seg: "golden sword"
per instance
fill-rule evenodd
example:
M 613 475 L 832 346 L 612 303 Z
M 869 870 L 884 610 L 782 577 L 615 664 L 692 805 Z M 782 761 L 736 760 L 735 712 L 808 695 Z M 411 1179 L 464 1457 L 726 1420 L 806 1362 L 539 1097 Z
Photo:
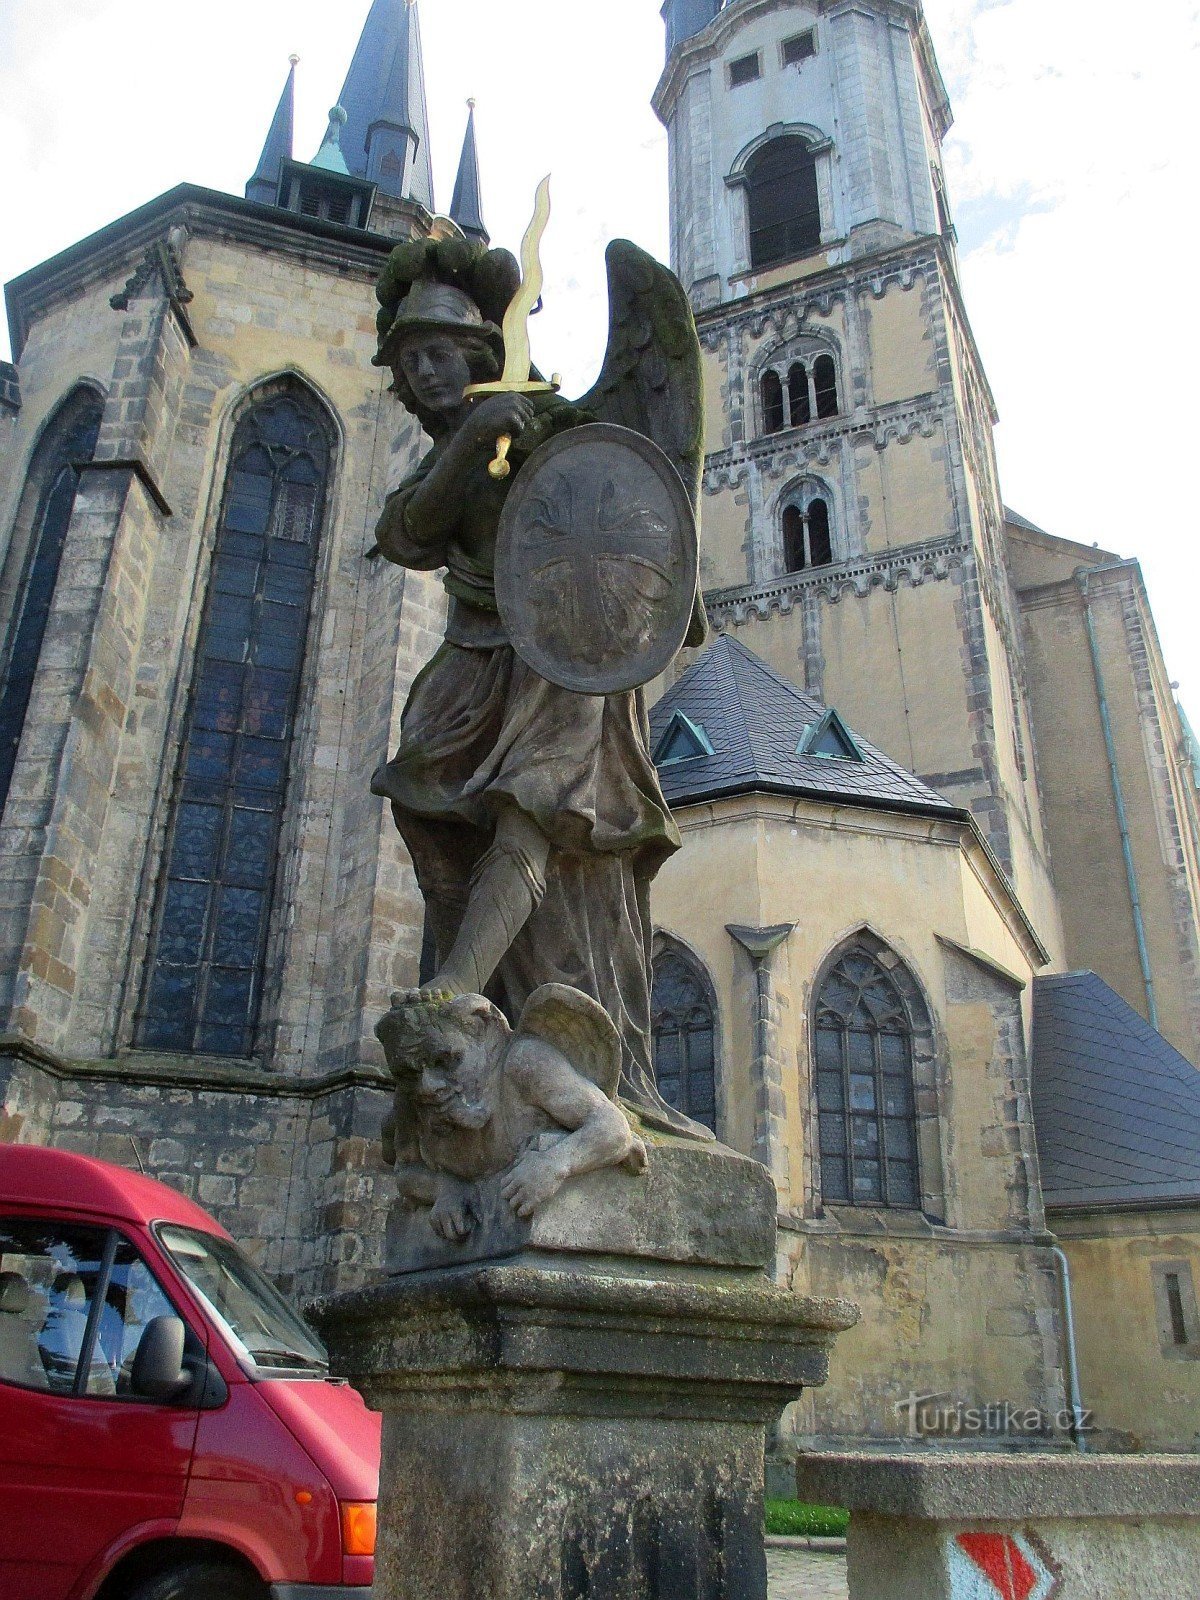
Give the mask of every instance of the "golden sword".
M 560 388 L 561 378 L 556 373 L 550 382 L 530 381 L 531 353 L 528 324 L 541 295 L 543 283 L 540 247 L 550 216 L 550 178 L 548 174 L 538 186 L 533 215 L 521 247 L 521 286 L 505 313 L 502 330 L 505 353 L 503 376 L 497 381 L 469 385 L 464 392 L 465 399 L 501 393 L 554 393 Z M 512 469 L 507 458 L 513 436 L 506 434 L 498 437 L 496 455 L 487 469 L 494 479 L 504 480 Z

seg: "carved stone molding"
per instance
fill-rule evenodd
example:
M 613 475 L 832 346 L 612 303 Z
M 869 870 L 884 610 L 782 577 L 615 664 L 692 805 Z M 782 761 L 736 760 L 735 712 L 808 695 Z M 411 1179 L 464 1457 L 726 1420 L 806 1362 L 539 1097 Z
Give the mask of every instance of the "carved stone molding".
M 712 625 L 719 631 L 730 626 L 737 627 L 749 621 L 766 620 L 773 612 L 786 616 L 809 595 L 816 595 L 835 605 L 847 591 L 862 599 L 875 587 L 893 593 L 904 580 L 914 588 L 928 580 L 941 581 L 963 565 L 970 548 L 968 542 L 950 538 L 904 547 L 880 556 L 858 559 L 805 572 L 788 574 L 765 583 L 707 592 L 705 597 Z
M 935 395 L 925 402 L 904 402 L 891 407 L 874 408 L 868 413 L 831 418 L 763 437 L 740 446 L 709 454 L 705 464 L 704 487 L 708 494 L 740 486 L 755 465 L 773 481 L 815 465 L 826 467 L 835 458 L 844 442 L 870 439 L 876 450 L 883 450 L 891 442 L 906 444 L 915 437 L 932 438 L 947 421 L 946 404 Z

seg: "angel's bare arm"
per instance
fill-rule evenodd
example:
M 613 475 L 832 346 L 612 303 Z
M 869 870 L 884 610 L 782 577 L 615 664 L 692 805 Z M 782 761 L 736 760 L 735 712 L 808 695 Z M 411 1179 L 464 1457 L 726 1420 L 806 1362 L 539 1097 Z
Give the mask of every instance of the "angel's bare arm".
M 569 1178 L 621 1163 L 634 1150 L 635 1137 L 624 1114 L 604 1093 L 575 1069 L 561 1052 L 541 1039 L 519 1039 L 511 1049 L 505 1070 L 524 1100 L 537 1108 L 569 1133 L 546 1150 L 528 1152 L 516 1164 L 500 1186 L 503 1195 L 521 1216 L 530 1216 L 537 1206 L 553 1196 Z

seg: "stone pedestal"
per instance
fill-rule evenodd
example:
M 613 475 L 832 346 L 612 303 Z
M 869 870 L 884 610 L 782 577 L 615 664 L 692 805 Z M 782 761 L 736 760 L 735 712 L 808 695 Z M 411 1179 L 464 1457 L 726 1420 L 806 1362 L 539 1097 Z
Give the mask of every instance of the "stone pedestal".
M 762 1509 L 765 1430 L 806 1385 L 824 1382 L 831 1341 L 858 1316 L 846 1302 L 800 1300 L 767 1279 L 774 1253 L 775 1189 L 763 1167 L 719 1149 L 656 1139 L 645 1176 L 608 1170 L 568 1186 L 528 1224 L 515 1224 L 485 1184 L 479 1205 L 485 1220 L 467 1245 L 447 1246 L 433 1236 L 423 1213 L 396 1212 L 390 1235 L 391 1280 L 382 1287 L 318 1303 L 312 1312 L 330 1347 L 335 1370 L 350 1378 L 385 1419 L 375 1595 L 388 1600 L 766 1600 Z

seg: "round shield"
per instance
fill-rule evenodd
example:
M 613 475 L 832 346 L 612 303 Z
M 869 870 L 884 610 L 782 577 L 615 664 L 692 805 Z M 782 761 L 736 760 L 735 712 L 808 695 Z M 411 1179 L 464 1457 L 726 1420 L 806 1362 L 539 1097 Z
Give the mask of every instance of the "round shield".
M 658 446 L 638 432 L 606 423 L 587 424 L 555 436 L 532 455 L 517 475 L 502 512 L 495 554 L 496 597 L 500 615 L 517 654 L 545 680 L 580 693 L 595 695 L 633 689 L 660 675 L 681 648 L 691 618 L 697 583 L 698 541 L 692 505 L 676 469 Z

